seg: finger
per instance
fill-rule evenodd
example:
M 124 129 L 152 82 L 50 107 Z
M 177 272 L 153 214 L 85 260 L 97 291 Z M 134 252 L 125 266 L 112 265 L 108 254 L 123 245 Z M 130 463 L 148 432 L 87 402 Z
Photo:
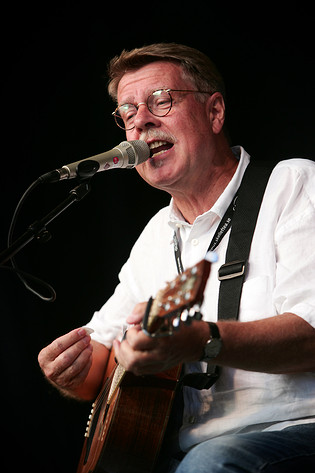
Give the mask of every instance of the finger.
M 77 336 L 73 337 L 74 333 L 70 332 L 71 333 L 56 340 L 50 345 L 40 352 L 38 358 L 39 363 L 43 371 L 47 378 L 54 381 L 70 366 L 71 366 L 78 357 L 84 350 L 88 349 L 87 353 L 92 351 L 91 339 L 89 335 L 86 335 L 81 339 L 82 333 Z M 69 343 L 78 338 L 79 340 L 69 345 Z M 73 332 L 77 332 L 81 329 L 78 329 Z M 59 353 L 57 357 L 55 353 Z M 58 349 L 55 349 L 57 345 Z
M 152 340 L 141 332 L 138 332 L 136 328 L 128 330 L 127 337 L 124 341 L 120 342 L 118 340 L 114 340 L 113 347 L 115 351 L 115 356 L 119 364 L 123 366 L 127 371 L 131 371 L 136 375 L 142 375 L 160 371 L 159 366 L 163 366 L 160 361 L 160 356 L 157 356 L 155 352 L 156 341 Z M 142 343 L 129 343 L 128 338 L 130 338 L 130 332 L 134 334 L 136 339 L 139 334 L 139 338 L 142 339 Z M 155 367 L 158 363 L 159 367 Z M 136 347 L 140 349 L 135 349 Z
M 143 303 L 138 303 L 134 308 L 130 315 L 128 316 L 126 320 L 128 324 L 140 324 L 143 318 L 147 304 L 146 302 L 141 302 Z
M 136 361 L 139 356 L 139 354 L 133 350 L 132 349 L 129 344 L 125 341 L 123 342 L 119 342 L 118 340 L 114 340 L 113 344 L 113 348 L 115 351 L 115 357 L 118 363 L 123 366 L 126 370 L 127 371 L 133 371 L 134 366 L 134 362 Z
M 134 351 L 125 341 L 120 344 L 115 345 L 115 353 L 117 361 L 126 369 L 124 370 L 131 372 L 137 376 L 151 374 L 163 371 L 164 365 L 161 361 L 159 356 L 155 355 L 153 351 Z
M 83 382 L 87 375 L 90 369 L 92 362 L 92 349 L 91 345 L 85 349 L 79 355 L 71 364 L 58 375 L 57 376 L 55 370 L 55 375 L 51 380 L 63 388 L 69 389 L 79 385 Z
M 85 351 L 92 353 L 93 347 L 92 349 L 91 340 L 89 336 L 87 336 L 72 345 L 60 354 L 52 363 L 54 370 L 58 373 L 65 371 L 69 367 L 74 364 L 76 360 L 80 357 L 81 353 Z
M 124 341 L 125 341 L 130 345 L 132 349 L 136 351 L 140 351 L 151 350 L 155 348 L 157 340 L 151 337 L 144 333 L 139 325 L 130 328 L 126 333 L 126 337 Z
M 118 358 L 120 350 L 120 343 L 121 345 L 120 341 L 116 340 L 114 340 L 113 343 L 113 347 L 115 354 L 115 359 L 118 360 Z
M 54 340 L 51 344 L 46 347 L 45 355 L 47 361 L 52 361 L 56 359 L 59 355 L 71 346 L 79 341 L 84 339 L 86 336 L 90 341 L 90 338 L 85 329 L 81 327 L 73 330 L 70 332 Z

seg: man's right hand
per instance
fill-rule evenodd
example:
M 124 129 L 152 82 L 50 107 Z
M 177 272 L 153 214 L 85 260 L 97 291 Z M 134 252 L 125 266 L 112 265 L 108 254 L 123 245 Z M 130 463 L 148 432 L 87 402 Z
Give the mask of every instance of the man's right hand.
M 92 356 L 93 348 L 90 336 L 86 330 L 81 327 L 74 330 L 56 339 L 49 345 L 41 350 L 38 356 L 38 362 L 43 372 L 49 381 L 62 391 L 75 394 L 77 388 L 83 384 L 88 374 L 92 364 Z

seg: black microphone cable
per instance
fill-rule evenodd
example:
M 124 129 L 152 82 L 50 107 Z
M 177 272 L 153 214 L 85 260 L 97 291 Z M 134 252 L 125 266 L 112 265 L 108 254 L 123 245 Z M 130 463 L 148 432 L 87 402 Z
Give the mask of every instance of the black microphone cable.
M 6 270 L 15 273 L 26 288 L 28 290 L 45 302 L 54 302 L 56 299 L 56 292 L 52 286 L 40 278 L 33 275 L 18 268 L 15 258 L 13 255 L 10 259 L 11 266 L 1 264 L 0 269 Z M 41 179 L 39 178 L 31 184 L 23 194 L 18 202 L 13 214 L 9 227 L 7 241 L 8 248 L 12 245 L 14 230 L 22 207 L 25 201 L 33 190 L 42 183 Z M 35 289 L 33 285 L 38 285 L 39 289 Z M 48 296 L 43 293 L 48 292 Z

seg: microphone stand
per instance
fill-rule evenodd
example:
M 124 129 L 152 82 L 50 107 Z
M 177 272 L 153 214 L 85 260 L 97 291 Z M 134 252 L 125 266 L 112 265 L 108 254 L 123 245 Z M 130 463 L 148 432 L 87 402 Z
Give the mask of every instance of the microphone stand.
M 0 265 L 4 264 L 35 238 L 40 240 L 47 241 L 50 239 L 50 234 L 45 227 L 75 202 L 82 200 L 89 192 L 91 188 L 90 185 L 90 180 L 96 172 L 95 168 L 91 169 L 86 169 L 82 168 L 82 172 L 80 174 L 80 165 L 78 166 L 77 175 L 82 181 L 79 185 L 70 191 L 70 195 L 60 204 L 45 216 L 41 219 L 36 221 L 30 225 L 25 233 L 24 233 L 5 250 L 0 253 Z

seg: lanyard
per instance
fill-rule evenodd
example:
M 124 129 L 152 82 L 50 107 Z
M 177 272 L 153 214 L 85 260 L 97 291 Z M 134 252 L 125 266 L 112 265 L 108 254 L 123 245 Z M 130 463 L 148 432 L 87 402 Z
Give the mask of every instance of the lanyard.
M 192 373 L 184 375 L 183 380 L 182 378 L 183 385 L 192 387 L 196 389 L 208 389 L 215 383 L 219 376 L 220 372 L 217 366 L 208 364 L 206 373 Z M 233 199 L 221 220 L 218 226 L 209 246 L 208 251 L 214 251 L 218 246 L 225 235 L 231 226 L 233 216 L 236 208 L 237 194 L 236 194 Z M 173 238 L 174 246 L 174 252 L 178 274 L 182 274 L 184 270 L 181 257 L 181 252 L 179 246 L 179 241 L 175 230 L 174 232 Z
M 237 194 L 236 194 L 233 199 L 224 215 L 221 220 L 218 226 L 209 246 L 208 251 L 214 251 L 218 246 L 225 235 L 228 231 L 231 225 L 234 212 L 236 208 Z M 174 248 L 174 252 L 176 263 L 178 273 L 180 274 L 184 272 L 184 268 L 182 263 L 180 247 L 179 246 L 179 241 L 175 230 L 173 237 Z

